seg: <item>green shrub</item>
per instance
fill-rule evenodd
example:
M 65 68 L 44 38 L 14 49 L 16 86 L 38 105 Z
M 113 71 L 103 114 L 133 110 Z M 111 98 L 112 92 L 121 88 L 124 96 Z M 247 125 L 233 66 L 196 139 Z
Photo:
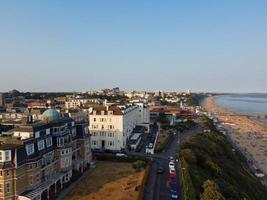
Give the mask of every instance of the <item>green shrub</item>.
M 136 171 L 140 171 L 145 168 L 147 164 L 145 163 L 147 162 L 140 160 L 135 161 L 132 165 L 132 166 Z

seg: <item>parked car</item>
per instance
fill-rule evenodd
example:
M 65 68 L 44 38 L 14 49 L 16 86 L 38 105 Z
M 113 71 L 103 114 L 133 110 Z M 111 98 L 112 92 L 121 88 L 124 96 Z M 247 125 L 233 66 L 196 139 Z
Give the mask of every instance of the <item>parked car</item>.
M 170 171 L 169 174 L 169 181 L 171 182 L 176 179 L 176 171 Z
M 115 156 L 118 157 L 128 157 L 126 154 L 122 153 L 116 153 Z
M 176 170 L 174 169 L 170 169 L 169 172 L 169 174 L 171 174 L 176 176 Z
M 170 161 L 169 164 L 169 168 L 170 170 L 173 169 L 175 170 L 175 163 L 172 161 Z
M 172 162 L 175 162 L 175 160 L 173 156 L 169 156 L 169 160 Z
M 170 194 L 171 192 L 170 196 L 171 194 L 171 200 L 177 200 L 178 198 L 177 190 L 172 190 L 171 188 Z

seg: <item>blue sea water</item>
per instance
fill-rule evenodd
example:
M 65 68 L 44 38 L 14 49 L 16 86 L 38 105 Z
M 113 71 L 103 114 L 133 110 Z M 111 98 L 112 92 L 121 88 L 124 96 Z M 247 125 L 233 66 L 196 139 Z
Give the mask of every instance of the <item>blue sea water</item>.
M 221 106 L 236 112 L 252 115 L 262 115 L 267 116 L 267 94 L 234 94 L 232 95 L 227 95 L 217 96 L 215 100 L 216 103 Z

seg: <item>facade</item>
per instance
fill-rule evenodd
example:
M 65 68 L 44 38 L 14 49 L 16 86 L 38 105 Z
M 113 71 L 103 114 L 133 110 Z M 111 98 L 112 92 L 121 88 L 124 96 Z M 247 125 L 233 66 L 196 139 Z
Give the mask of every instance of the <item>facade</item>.
M 50 109 L 43 113 L 43 121 L 38 122 L 25 125 L 15 128 L 1 135 L 0 140 L 0 199 L 32 199 L 37 200 L 54 198 L 62 190 L 63 186 L 73 178 L 80 175 L 89 165 L 91 161 L 91 157 L 90 136 L 87 123 L 83 122 L 75 123 L 74 120 L 68 117 L 63 117 L 55 110 Z
M 149 124 L 150 122 L 150 112 L 149 107 L 147 103 L 139 102 L 135 103 L 134 104 L 138 106 L 139 111 L 137 112 L 139 112 L 138 115 L 139 115 L 138 118 L 138 124 Z
M 89 116 L 89 124 L 90 122 L 89 128 L 92 136 L 91 143 L 93 149 L 107 149 L 116 151 L 117 150 L 125 149 L 128 140 L 134 128 L 138 122 L 138 106 L 107 106 L 95 107 Z
M 82 106 L 82 101 L 80 99 L 72 98 L 70 99 L 68 99 L 65 103 L 65 107 L 66 109 L 70 109 L 71 108 L 76 109 Z
M 95 107 L 89 115 L 89 128 L 92 136 L 91 143 L 93 149 L 106 149 L 116 151 L 118 151 L 126 148 L 127 143 L 135 127 L 140 124 L 145 126 L 149 128 L 150 118 L 149 109 L 146 103 L 136 103 L 123 106 L 103 106 Z

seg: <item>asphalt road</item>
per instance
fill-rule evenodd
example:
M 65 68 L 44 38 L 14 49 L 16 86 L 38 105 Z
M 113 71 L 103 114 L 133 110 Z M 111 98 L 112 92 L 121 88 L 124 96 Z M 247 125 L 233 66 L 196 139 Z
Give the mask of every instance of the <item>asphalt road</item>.
M 152 158 L 153 156 L 154 161 L 152 165 L 145 189 L 144 200 L 169 200 L 171 199 L 170 192 L 170 188 L 168 180 L 169 169 L 168 165 L 169 161 L 168 159 L 170 155 L 171 156 L 175 157 L 176 152 L 180 147 L 180 143 L 190 136 L 200 132 L 201 131 L 201 127 L 199 126 L 195 129 L 185 131 L 179 135 L 178 134 L 174 136 L 173 135 L 173 139 L 166 149 L 165 152 L 151 156 Z M 180 181 L 178 163 L 176 163 L 177 182 L 178 188 L 177 192 L 178 196 L 178 199 L 181 200 L 182 198 L 182 193 L 180 185 Z M 164 169 L 164 173 L 162 174 L 157 174 L 157 166 L 160 164 Z

